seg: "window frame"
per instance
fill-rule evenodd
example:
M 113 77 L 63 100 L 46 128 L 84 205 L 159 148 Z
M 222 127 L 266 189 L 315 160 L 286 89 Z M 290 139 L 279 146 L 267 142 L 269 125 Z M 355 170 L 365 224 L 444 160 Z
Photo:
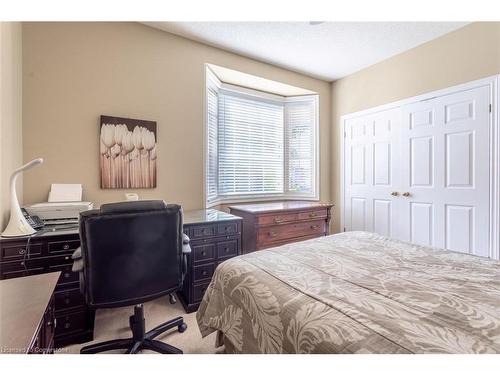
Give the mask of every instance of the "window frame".
M 296 96 L 282 96 L 245 87 L 237 86 L 221 82 L 215 74 L 206 66 L 205 73 L 204 108 L 203 157 L 203 191 L 204 207 L 209 208 L 223 204 L 227 204 L 249 202 L 258 202 L 282 200 L 292 200 L 297 199 L 315 201 L 319 201 L 320 191 L 320 156 L 319 133 L 319 95 L 315 94 Z M 215 199 L 209 201 L 207 181 L 208 177 L 209 147 L 209 113 L 208 98 L 209 80 L 216 84 L 219 90 L 241 95 L 246 97 L 251 96 L 266 100 L 283 103 L 284 109 L 284 132 L 283 137 L 284 141 L 283 154 L 283 193 L 262 193 L 219 195 L 217 186 L 217 194 Z M 289 169 L 287 151 L 287 139 L 286 102 L 309 101 L 314 97 L 314 114 L 315 112 L 313 128 L 314 135 L 313 144 L 312 192 L 292 192 L 288 190 L 288 185 Z M 216 180 L 218 181 L 219 177 L 217 172 Z M 219 104 L 219 97 L 217 101 Z

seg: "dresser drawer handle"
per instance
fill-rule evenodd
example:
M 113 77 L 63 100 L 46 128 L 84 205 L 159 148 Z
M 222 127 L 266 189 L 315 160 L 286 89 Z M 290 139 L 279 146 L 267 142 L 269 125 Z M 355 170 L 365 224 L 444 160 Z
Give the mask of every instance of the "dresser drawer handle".
M 63 325 L 65 326 L 63 327 L 67 329 L 71 327 L 71 323 L 67 322 Z
M 207 274 L 206 270 L 203 270 L 202 272 L 202 276 L 206 276 Z
M 201 254 L 202 256 L 206 256 L 206 252 L 204 251 L 202 251 Z
M 226 253 L 229 252 L 229 248 L 227 247 L 225 247 L 224 250 Z
M 18 252 L 20 255 L 24 255 L 26 253 L 26 249 L 24 248 L 20 248 L 18 251 Z
M 317 213 L 315 212 L 311 212 L 309 215 L 309 217 L 316 217 L 317 215 Z
M 311 230 L 315 230 L 319 228 L 321 226 L 317 225 L 311 225 Z
M 70 304 L 71 300 L 69 297 L 67 297 L 64 299 L 64 303 L 67 305 Z
M 63 247 L 64 250 L 68 250 L 70 247 L 70 245 L 68 244 L 64 244 Z
M 274 217 L 274 221 L 277 225 L 278 224 L 283 222 L 283 219 L 280 217 L 276 217 L 275 219 Z
M 63 259 L 68 260 L 71 258 L 68 256 L 67 256 Z
M 275 237 L 279 234 L 277 232 L 271 231 L 267 233 L 269 234 L 268 235 L 271 237 Z

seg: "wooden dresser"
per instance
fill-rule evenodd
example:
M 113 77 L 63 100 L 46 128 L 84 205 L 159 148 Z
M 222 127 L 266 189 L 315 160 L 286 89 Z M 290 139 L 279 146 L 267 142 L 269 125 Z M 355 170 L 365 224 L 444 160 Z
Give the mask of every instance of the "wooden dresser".
M 328 235 L 332 204 L 300 201 L 285 201 L 268 203 L 237 205 L 229 207 L 230 213 L 239 216 L 243 218 L 242 239 L 242 247 L 243 253 L 247 253 L 258 250 L 322 236 Z

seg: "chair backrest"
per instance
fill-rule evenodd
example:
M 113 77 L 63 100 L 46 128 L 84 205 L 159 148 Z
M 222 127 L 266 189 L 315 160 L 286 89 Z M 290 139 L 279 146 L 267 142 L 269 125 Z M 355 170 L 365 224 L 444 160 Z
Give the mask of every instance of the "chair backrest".
M 162 201 L 138 201 L 102 205 L 100 209 L 83 212 L 80 216 L 80 232 L 83 266 L 83 287 L 87 303 L 94 307 L 114 307 L 138 304 L 178 290 L 182 282 L 182 211 L 179 205 L 167 205 Z

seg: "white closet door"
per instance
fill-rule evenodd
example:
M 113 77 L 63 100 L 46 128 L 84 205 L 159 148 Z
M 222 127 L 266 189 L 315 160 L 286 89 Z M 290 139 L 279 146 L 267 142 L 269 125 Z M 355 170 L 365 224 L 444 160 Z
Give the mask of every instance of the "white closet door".
M 401 213 L 398 217 L 401 223 L 401 235 L 403 239 L 419 244 L 432 246 L 484 256 L 489 256 L 489 87 L 480 87 L 408 105 L 402 107 L 401 145 L 402 179 L 401 191 L 409 193 L 407 197 L 401 196 Z
M 390 193 L 396 192 L 401 183 L 400 180 L 399 151 L 400 109 L 398 108 L 348 120 L 345 125 L 344 161 L 345 179 L 344 198 L 345 226 L 347 231 L 355 230 L 370 231 L 387 236 L 397 237 L 398 230 L 398 219 L 394 217 L 398 209 L 399 200 Z

